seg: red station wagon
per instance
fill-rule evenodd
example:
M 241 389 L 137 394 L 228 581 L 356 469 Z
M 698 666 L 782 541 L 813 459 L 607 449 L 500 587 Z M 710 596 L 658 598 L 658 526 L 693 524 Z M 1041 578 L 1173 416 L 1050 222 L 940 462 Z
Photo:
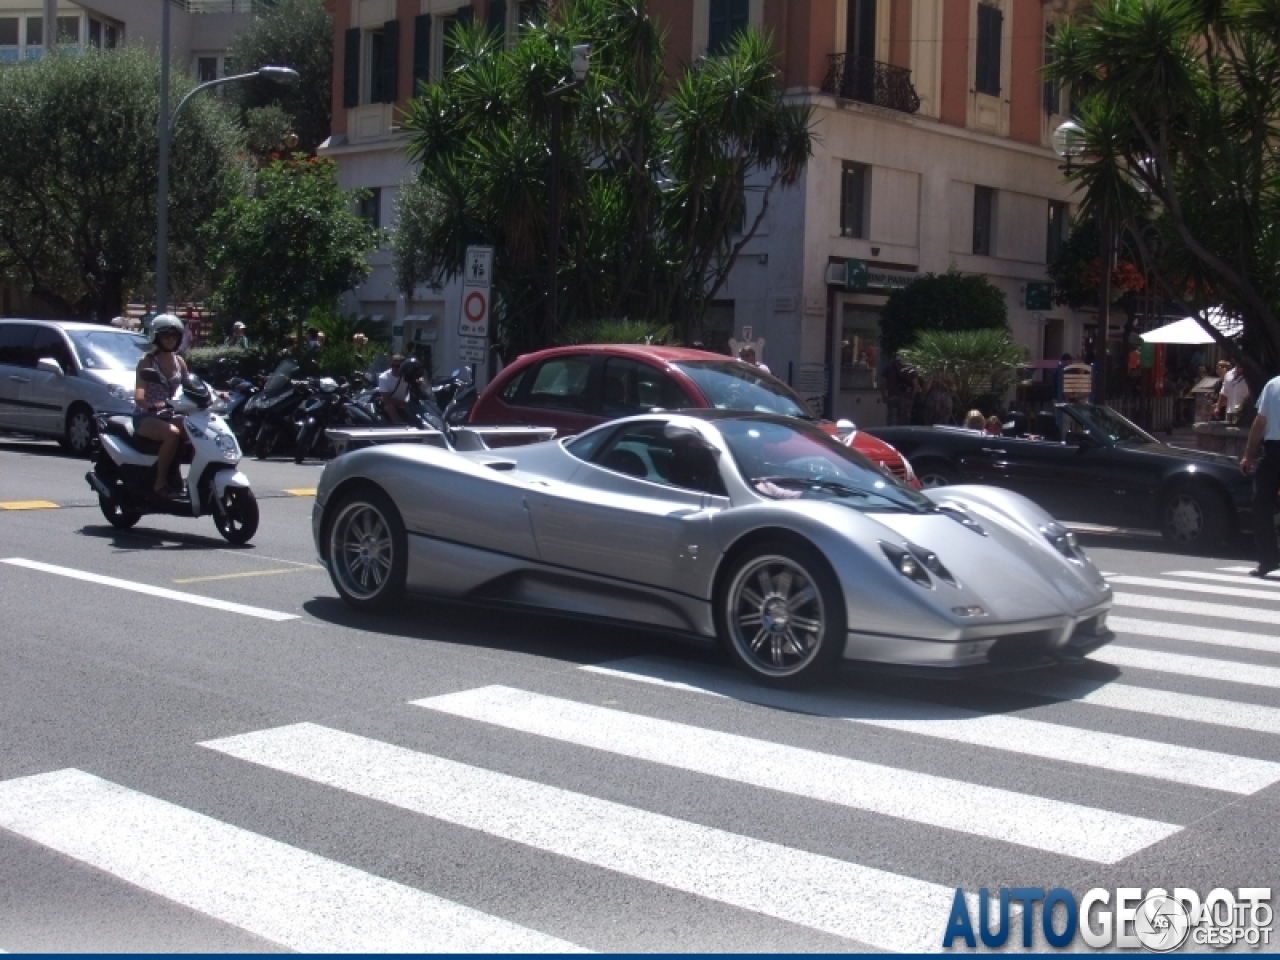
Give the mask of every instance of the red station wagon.
M 608 344 L 559 347 L 524 355 L 502 371 L 484 390 L 471 411 L 469 422 L 478 425 L 523 424 L 555 428 L 560 436 L 573 435 L 607 420 L 663 409 L 725 409 L 770 412 L 813 421 L 835 436 L 836 423 L 817 420 L 802 399 L 787 384 L 751 365 L 719 354 L 676 347 Z M 902 481 L 920 487 L 909 464 L 892 446 L 862 431 L 854 431 L 849 445 Z

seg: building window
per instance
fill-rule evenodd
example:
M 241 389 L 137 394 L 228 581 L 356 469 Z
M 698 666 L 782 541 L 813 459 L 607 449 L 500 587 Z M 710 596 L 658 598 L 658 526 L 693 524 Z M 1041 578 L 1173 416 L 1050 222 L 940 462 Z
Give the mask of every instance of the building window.
M 1046 256 L 1046 263 L 1052 263 L 1058 256 L 1066 239 L 1067 217 L 1067 204 L 1059 201 L 1048 201 L 1048 208 Z
M 358 215 L 376 229 L 381 229 L 381 210 L 382 190 L 381 186 L 380 187 L 366 188 L 366 192 L 359 202 Z
M 26 34 L 25 43 L 28 48 L 43 45 L 43 21 L 42 17 L 36 17 L 28 16 L 26 19 Z
M 1046 79 L 1043 84 L 1043 107 L 1046 114 L 1050 115 L 1061 114 L 1062 87 L 1059 81 Z M 1044 64 L 1046 68 L 1051 67 L 1054 62 L 1053 44 L 1055 39 L 1056 29 L 1055 25 L 1050 24 L 1045 27 L 1044 52 Z
M 215 56 L 203 56 L 197 58 L 196 68 L 196 76 L 197 82 L 203 84 L 218 79 L 218 58 Z
M 972 252 L 977 255 L 991 256 L 994 247 L 993 238 L 993 231 L 995 208 L 995 192 L 992 188 L 981 186 L 974 186 L 973 234 Z
M 56 18 L 57 30 L 57 45 L 80 45 L 80 16 L 60 16 Z
M 0 63 L 13 63 L 19 60 L 19 19 L 15 17 L 0 17 Z
M 734 35 L 746 29 L 749 24 L 749 0 L 710 0 L 709 7 L 708 36 L 708 54 L 714 56 L 723 53 Z
M 865 238 L 867 234 L 870 177 L 868 166 L 847 161 L 842 164 L 840 223 L 842 237 Z
M 1001 91 L 1001 53 L 1003 13 L 998 7 L 979 2 L 977 9 L 978 16 L 977 49 L 975 77 L 975 88 L 977 92 L 992 96 L 999 96 Z

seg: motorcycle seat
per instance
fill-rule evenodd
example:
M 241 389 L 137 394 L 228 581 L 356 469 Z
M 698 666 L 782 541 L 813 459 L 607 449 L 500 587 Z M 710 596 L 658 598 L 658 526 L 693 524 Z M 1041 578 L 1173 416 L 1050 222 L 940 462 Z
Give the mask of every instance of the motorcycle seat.
M 122 440 L 139 453 L 145 455 L 157 455 L 160 448 L 160 443 L 143 437 L 136 436 L 134 432 L 132 418 L 125 416 L 114 416 L 106 419 L 104 433 Z

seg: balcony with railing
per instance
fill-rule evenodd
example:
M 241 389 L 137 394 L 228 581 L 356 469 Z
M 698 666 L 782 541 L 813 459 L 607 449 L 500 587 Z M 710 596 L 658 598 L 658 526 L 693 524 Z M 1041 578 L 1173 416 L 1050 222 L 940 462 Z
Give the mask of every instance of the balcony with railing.
M 906 113 L 914 113 L 920 108 L 920 100 L 911 82 L 911 73 L 909 69 L 895 66 L 864 57 L 845 54 L 836 54 L 829 57 L 829 66 L 821 87 L 822 91 L 844 99 L 856 101 Z

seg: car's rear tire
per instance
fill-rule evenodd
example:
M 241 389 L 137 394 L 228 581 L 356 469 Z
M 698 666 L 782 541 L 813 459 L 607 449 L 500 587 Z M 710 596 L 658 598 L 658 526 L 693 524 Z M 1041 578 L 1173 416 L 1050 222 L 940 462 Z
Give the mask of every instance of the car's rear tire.
M 330 576 L 335 588 L 343 600 L 355 608 L 365 610 L 384 610 L 401 600 L 405 590 L 408 560 L 407 535 L 400 513 L 388 496 L 378 488 L 364 487 L 343 496 L 329 509 L 324 542 Z
M 91 455 L 96 431 L 93 411 L 82 403 L 72 404 L 67 415 L 64 434 L 60 441 L 61 445 L 74 456 L 86 458 Z
M 843 592 L 825 557 L 811 545 L 786 538 L 753 544 L 732 559 L 722 575 L 715 605 L 716 628 L 721 642 L 734 662 L 761 681 L 774 686 L 799 686 L 832 674 L 843 655 L 847 637 L 847 619 Z
M 926 489 L 952 485 L 956 483 L 957 479 L 954 469 L 943 460 L 927 458 L 918 462 L 912 460 L 912 466 L 922 487 Z
M 1165 541 L 1181 550 L 1201 552 L 1219 546 L 1228 533 L 1230 525 L 1224 500 L 1217 492 L 1202 483 L 1183 482 L 1174 485 L 1160 498 L 1160 529 Z

